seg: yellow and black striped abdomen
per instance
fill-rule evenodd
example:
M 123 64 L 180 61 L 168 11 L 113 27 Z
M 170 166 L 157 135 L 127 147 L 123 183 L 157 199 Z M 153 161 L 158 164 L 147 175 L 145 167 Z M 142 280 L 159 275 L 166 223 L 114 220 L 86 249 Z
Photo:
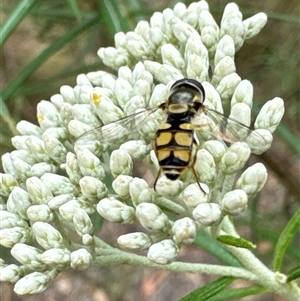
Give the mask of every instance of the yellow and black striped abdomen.
M 161 169 L 160 173 L 164 173 L 168 179 L 174 180 L 177 179 L 184 170 L 190 165 L 193 148 L 195 143 L 193 130 L 192 130 L 189 122 L 181 122 L 177 120 L 176 122 L 167 122 L 162 125 L 158 131 L 154 143 L 154 147 Z

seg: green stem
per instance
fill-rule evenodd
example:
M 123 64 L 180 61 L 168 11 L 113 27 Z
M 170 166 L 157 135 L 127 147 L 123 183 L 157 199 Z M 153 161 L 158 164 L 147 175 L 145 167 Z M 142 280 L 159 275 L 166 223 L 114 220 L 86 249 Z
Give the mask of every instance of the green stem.
M 112 248 L 111 253 L 105 252 L 106 254 L 96 256 L 96 263 L 103 265 L 129 264 L 149 267 L 169 270 L 171 271 L 182 272 L 199 273 L 212 274 L 226 276 L 231 276 L 251 280 L 255 280 L 255 276 L 243 268 L 234 267 L 217 265 L 207 264 L 201 264 L 181 262 L 175 262 L 168 264 L 163 265 L 152 262 L 147 257 L 129 253 L 116 249 Z M 101 249 L 96 252 L 101 254 Z
M 285 297 L 291 301 L 300 301 L 300 291 L 298 287 L 292 283 L 286 283 L 284 274 L 275 273 L 269 269 L 250 251 L 246 249 L 233 247 L 234 246 L 224 245 L 244 266 L 247 270 L 256 276 L 254 282 L 264 287 L 266 287 L 272 291 L 277 294 Z M 223 228 L 226 232 L 232 234 L 236 234 L 232 224 L 228 219 L 224 219 L 222 224 Z

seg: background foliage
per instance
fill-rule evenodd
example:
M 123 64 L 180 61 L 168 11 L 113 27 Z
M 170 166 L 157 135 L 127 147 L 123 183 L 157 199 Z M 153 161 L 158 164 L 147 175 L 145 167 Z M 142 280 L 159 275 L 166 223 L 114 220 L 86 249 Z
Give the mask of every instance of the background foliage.
M 67 84 L 74 86 L 78 74 L 106 68 L 95 54 L 100 47 L 112 46 L 114 42 L 113 37 L 116 32 L 133 30 L 139 20 L 148 20 L 154 11 L 174 6 L 178 1 L 114 0 L 63 1 L 3 0 L 1 4 L 1 13 L 0 45 L 1 49 L 0 148 L 0 155 L 13 150 L 10 139 L 16 133 L 15 124 L 22 119 L 36 123 L 36 103 L 59 92 L 59 86 Z M 245 18 L 263 10 L 269 17 L 267 25 L 258 36 L 246 42 L 236 57 L 237 72 L 243 78 L 249 79 L 254 87 L 255 106 L 253 111 L 257 113 L 264 102 L 276 96 L 282 97 L 285 101 L 286 111 L 282 124 L 275 134 L 272 148 L 261 156 L 251 158 L 250 165 L 259 160 L 265 164 L 269 173 L 269 178 L 265 188 L 259 196 L 252 202 L 247 214 L 236 219 L 241 235 L 257 243 L 256 253 L 266 264 L 270 265 L 275 243 L 287 222 L 299 206 L 300 195 L 299 182 L 300 175 L 299 164 L 300 145 L 299 140 L 300 113 L 299 104 L 299 70 L 300 52 L 299 27 L 300 5 L 297 0 L 283 1 L 276 0 L 256 1 L 236 0 Z M 74 272 L 60 276 L 50 289 L 38 296 L 30 296 L 27 300 L 58 300 L 177 300 L 192 290 L 216 278 L 211 276 L 174 274 L 170 272 L 131 267 L 92 268 L 86 273 Z M 191 247 L 183 252 L 182 260 L 214 263 L 218 260 L 196 247 Z M 287 272 L 295 263 L 299 262 L 299 236 L 288 250 L 283 272 Z M 218 0 L 207 0 L 214 18 L 219 22 L 225 5 L 232 1 Z M 115 242 L 115 238 L 125 230 L 112 228 L 105 224 L 101 229 L 101 235 Z M 0 285 L 2 301 L 25 299 L 15 295 L 10 286 Z M 281 300 L 275 296 L 249 296 L 247 300 Z M 234 294 L 231 300 L 246 300 Z M 234 286 L 244 286 L 245 282 L 241 281 Z M 250 290 L 249 295 L 259 291 Z M 191 1 L 182 1 L 188 5 Z

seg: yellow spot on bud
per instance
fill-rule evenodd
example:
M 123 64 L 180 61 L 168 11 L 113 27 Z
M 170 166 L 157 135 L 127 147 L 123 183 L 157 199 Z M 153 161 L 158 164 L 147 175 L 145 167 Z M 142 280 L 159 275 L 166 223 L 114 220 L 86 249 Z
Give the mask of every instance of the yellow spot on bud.
M 38 121 L 40 122 L 44 120 L 44 115 L 42 114 L 40 114 L 36 117 L 38 117 Z
M 98 106 L 100 105 L 101 99 L 97 93 L 92 93 L 92 98 L 95 105 Z

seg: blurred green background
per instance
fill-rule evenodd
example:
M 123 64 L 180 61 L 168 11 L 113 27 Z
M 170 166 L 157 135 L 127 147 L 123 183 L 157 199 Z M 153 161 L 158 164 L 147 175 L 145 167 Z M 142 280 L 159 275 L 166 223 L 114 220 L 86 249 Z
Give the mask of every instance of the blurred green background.
M 49 100 L 52 95 L 58 93 L 61 85 L 75 85 L 77 74 L 100 70 L 108 70 L 101 62 L 96 53 L 100 47 L 113 46 L 115 32 L 133 30 L 139 20 L 149 20 L 154 11 L 160 11 L 167 7 L 173 7 L 178 1 L 156 1 L 128 0 L 124 1 L 94 0 L 83 1 L 69 0 L 65 1 L 1 0 L 1 24 L 0 43 L 1 47 L 0 150 L 0 155 L 13 150 L 10 138 L 17 133 L 15 129 L 17 122 L 23 119 L 36 123 L 36 105 L 41 99 Z M 237 72 L 242 78 L 249 79 L 254 87 L 254 113 L 258 113 L 260 107 L 268 100 L 279 95 L 285 102 L 286 112 L 281 125 L 274 136 L 274 141 L 271 149 L 261 156 L 251 158 L 249 165 L 259 160 L 267 166 L 269 178 L 264 190 L 250 205 L 250 209 L 246 215 L 237 219 L 241 234 L 255 242 L 258 246 L 256 253 L 266 264 L 270 263 L 274 245 L 283 227 L 299 206 L 300 193 L 299 182 L 300 175 L 299 158 L 300 150 L 299 135 L 300 39 L 300 4 L 298 0 L 281 1 L 277 0 L 255 1 L 247 1 L 237 0 L 245 19 L 263 10 L 268 16 L 268 22 L 259 35 L 247 41 L 236 55 Z M 116 268 L 93 269 L 87 273 L 77 273 L 61 276 L 43 296 L 44 300 L 175 300 L 214 277 L 184 275 L 138 268 L 124 267 L 121 272 Z M 231 1 L 209 0 L 210 11 L 219 24 L 224 8 Z M 295 240 L 294 247 L 290 248 L 286 268 L 299 260 L 299 240 Z M 13 293 L 10 286 L 2 286 L 4 294 L 1 300 L 24 300 Z M 188 261 L 192 261 L 199 250 L 191 249 L 185 255 Z M 269 295 L 246 300 L 283 300 L 277 297 Z M 42 300 L 40 295 L 31 297 L 25 300 Z M 192 1 L 181 1 L 188 5 Z M 115 230 L 107 228 L 107 232 Z M 216 261 L 210 258 L 204 260 Z

